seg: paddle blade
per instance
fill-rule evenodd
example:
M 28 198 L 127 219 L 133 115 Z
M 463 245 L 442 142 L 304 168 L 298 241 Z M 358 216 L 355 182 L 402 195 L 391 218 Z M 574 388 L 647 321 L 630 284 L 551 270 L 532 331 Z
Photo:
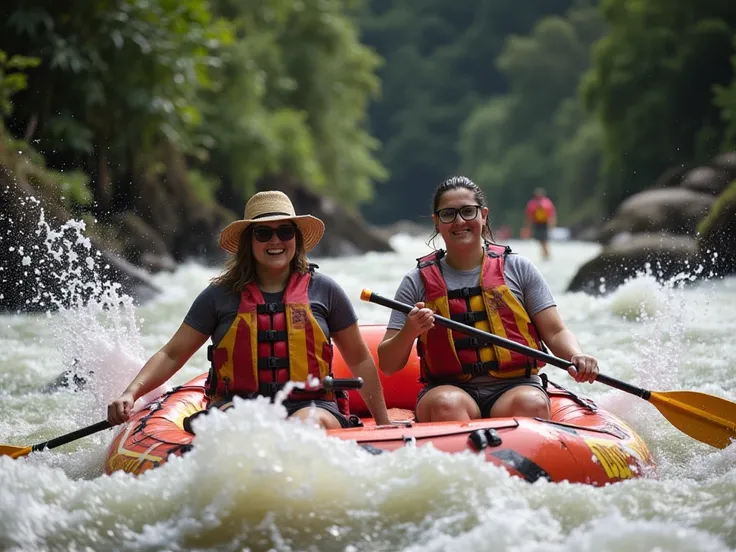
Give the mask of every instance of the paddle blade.
M 5 445 L 0 445 L 0 456 L 9 456 L 12 458 L 17 458 L 28 455 L 32 452 L 32 446 L 25 447 L 21 447 Z
M 720 397 L 698 392 L 686 391 L 674 391 L 672 392 L 651 392 L 649 400 L 672 424 L 683 432 L 695 439 L 720 449 L 727 448 L 736 437 L 736 404 Z

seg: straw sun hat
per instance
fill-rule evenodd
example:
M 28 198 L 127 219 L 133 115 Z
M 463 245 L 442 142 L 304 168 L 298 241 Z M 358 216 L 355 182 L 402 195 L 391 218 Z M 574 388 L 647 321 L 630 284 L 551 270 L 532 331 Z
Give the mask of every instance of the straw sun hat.
M 225 250 L 233 254 L 237 253 L 240 239 L 243 232 L 253 223 L 280 221 L 292 221 L 302 233 L 305 250 L 308 251 L 317 245 L 324 233 L 324 224 L 320 219 L 310 215 L 296 215 L 293 205 L 288 196 L 279 191 L 265 191 L 257 193 L 250 198 L 245 206 L 244 219 L 236 221 L 228 225 L 221 233 L 219 239 L 219 245 Z

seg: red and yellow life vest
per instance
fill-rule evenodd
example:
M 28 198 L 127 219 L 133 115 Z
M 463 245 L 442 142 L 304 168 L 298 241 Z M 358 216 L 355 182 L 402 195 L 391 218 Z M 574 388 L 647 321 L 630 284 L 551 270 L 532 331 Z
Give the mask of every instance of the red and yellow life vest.
M 549 219 L 549 213 L 547 208 L 543 204 L 539 203 L 535 208 L 533 212 L 533 218 L 534 222 L 540 224 L 547 223 Z
M 237 317 L 218 345 L 210 348 L 210 358 L 212 365 L 207 383 L 207 394 L 213 397 L 223 397 L 258 394 L 272 397 L 287 381 L 304 382 L 310 375 L 321 380 L 331 374 L 332 346 L 314 317 L 309 304 L 308 289 L 311 276 L 311 272 L 304 274 L 292 273 L 280 303 L 267 303 L 258 287 L 253 283 L 246 285 L 242 292 Z M 295 390 L 288 397 L 296 400 L 334 400 L 334 392 Z
M 505 258 L 511 248 L 489 244 L 481 269 L 480 286 L 448 291 L 440 266 L 440 260 L 445 252 L 441 250 L 418 259 L 418 267 L 425 289 L 425 306 L 442 316 L 536 349 L 544 350 L 536 328 L 521 304 L 509 289 L 504 276 Z M 440 381 L 466 381 L 475 376 L 484 375 L 505 378 L 536 374 L 544 363 L 504 348 L 489 344 L 483 345 L 476 339 L 440 326 L 436 326 L 419 337 L 418 349 L 421 359 L 422 380 L 427 382 Z

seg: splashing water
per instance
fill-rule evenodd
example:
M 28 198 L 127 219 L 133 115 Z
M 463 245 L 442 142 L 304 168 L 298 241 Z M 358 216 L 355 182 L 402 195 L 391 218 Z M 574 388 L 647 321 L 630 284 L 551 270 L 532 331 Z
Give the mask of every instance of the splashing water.
M 24 296 L 24 308 L 41 313 L 23 315 L 30 321 L 35 345 L 22 335 L 18 337 L 25 347 L 34 346 L 53 349 L 57 362 L 55 374 L 38 373 L 21 388 L 30 393 L 55 392 L 55 397 L 68 399 L 63 418 L 56 421 L 55 434 L 75 429 L 106 417 L 106 404 L 121 392 L 144 363 L 144 353 L 133 299 L 121 292 L 121 285 L 108 276 L 111 267 L 85 234 L 87 224 L 80 220 L 68 220 L 55 229 L 46 219 L 45 212 L 36 198 L 30 197 L 20 202 L 27 209 L 27 218 L 38 216 L 35 228 L 19 245 L 17 233 L 10 239 L 0 237 L 0 247 L 7 248 L 0 274 Z M 44 433 L 49 426 L 47 420 L 39 419 L 33 426 Z M 164 391 L 162 387 L 141 400 L 142 404 Z M 28 227 L 29 220 L 11 221 L 11 225 L 23 223 Z M 65 396 L 73 393 L 73 401 Z
M 470 454 L 446 455 L 430 447 L 409 448 L 373 457 L 351 442 L 328 438 L 321 429 L 285 419 L 285 410 L 264 400 L 236 401 L 235 408 L 196 419 L 196 446 L 191 452 L 137 478 L 123 473 L 99 477 L 109 433 L 95 435 L 69 446 L 37 454 L 19 462 L 0 456 L 0 550 L 260 550 L 411 551 L 428 550 L 573 551 L 648 552 L 653 550 L 724 552 L 736 548 L 736 446 L 718 452 L 677 432 L 646 402 L 599 385 L 577 385 L 560 371 L 551 370 L 551 377 L 623 417 L 642 435 L 658 461 L 660 480 L 635 480 L 601 489 L 540 481 L 531 486 Z M 149 355 L 175 331 L 194 297 L 214 273 L 194 263 L 156 277 L 165 293 L 137 309 L 109 280 L 99 276 L 105 265 L 83 242 L 84 227 L 74 220 L 55 230 L 40 228 L 39 250 L 25 248 L 17 264 L 27 270 L 60 262 L 75 294 L 51 303 L 42 315 L 3 315 L 0 319 L 7 345 L 0 353 L 0 434 L 3 442 L 22 443 L 48 439 L 103 418 L 105 402 L 122 390 Z M 553 283 L 561 314 L 587 350 L 597 355 L 606 374 L 654 389 L 682 388 L 706 391 L 732 399 L 736 391 L 730 330 L 736 323 L 731 305 L 736 298 L 736 281 L 709 282 L 686 288 L 662 285 L 642 277 L 604 298 L 561 292 L 574 262 L 595 253 L 595 245 L 556 244 L 554 260 L 541 268 Z M 389 295 L 423 251 L 419 240 L 405 239 L 399 253 L 319 260 L 323 270 L 344 286 L 363 323 L 385 323 L 388 311 L 356 300 L 363 286 Z M 71 367 L 90 383 L 78 391 L 72 386 L 44 394 L 40 384 Z M 199 351 L 176 377 L 184 382 L 207 368 L 205 352 Z M 524 243 L 513 247 L 524 254 Z M 73 248 L 76 257 L 62 253 Z M 638 314 L 622 316 L 622 309 Z

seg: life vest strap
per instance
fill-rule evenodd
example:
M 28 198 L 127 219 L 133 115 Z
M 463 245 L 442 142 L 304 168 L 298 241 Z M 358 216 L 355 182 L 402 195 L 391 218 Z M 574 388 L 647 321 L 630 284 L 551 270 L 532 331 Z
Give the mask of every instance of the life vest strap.
M 257 314 L 273 314 L 278 313 L 285 312 L 285 303 L 266 303 L 262 304 L 258 304 L 256 307 Z
M 448 290 L 447 295 L 449 299 L 453 299 L 468 298 L 474 296 L 478 296 L 482 294 L 482 289 L 479 285 L 474 287 L 468 287 L 457 289 L 452 290 Z
M 272 398 L 285 386 L 281 383 L 259 383 L 259 395 L 266 396 Z
M 485 362 L 478 362 L 470 364 L 462 364 L 463 373 L 467 375 L 476 376 L 487 375 L 490 371 L 494 371 L 498 370 L 499 366 L 498 361 L 487 361 Z
M 270 357 L 258 358 L 258 369 L 283 369 L 289 367 L 289 358 Z
M 270 330 L 263 331 L 258 331 L 258 342 L 272 342 L 287 341 L 288 337 L 288 333 L 286 331 Z
M 468 337 L 470 338 L 455 339 L 454 342 L 456 350 L 467 349 L 475 349 L 488 345 L 475 337 Z
M 478 321 L 488 320 L 488 316 L 487 312 L 483 311 L 469 311 L 467 312 L 451 314 L 451 320 L 459 322 L 467 325 L 471 325 Z

